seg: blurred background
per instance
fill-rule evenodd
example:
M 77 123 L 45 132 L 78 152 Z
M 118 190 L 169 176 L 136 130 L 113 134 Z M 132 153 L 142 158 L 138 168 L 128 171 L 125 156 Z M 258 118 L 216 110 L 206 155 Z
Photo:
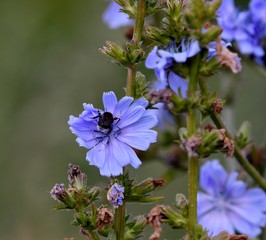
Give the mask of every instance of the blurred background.
M 124 41 L 124 29 L 112 31 L 102 22 L 102 14 L 108 3 L 100 0 L 96 1 L 82 0 L 77 1 L 65 0 L 24 0 L 18 1 L 0 0 L 0 25 L 1 29 L 0 46 L 0 169 L 1 194 L 0 199 L 0 240 L 57 240 L 71 237 L 75 239 L 83 239 L 76 228 L 70 225 L 72 217 L 70 212 L 56 212 L 51 210 L 56 206 L 56 202 L 51 198 L 49 192 L 55 183 L 66 183 L 67 166 L 69 162 L 80 165 L 83 171 L 87 173 L 89 184 L 105 186 L 107 179 L 99 175 L 98 169 L 89 166 L 85 159 L 86 150 L 79 147 L 69 129 L 67 122 L 70 114 L 77 115 L 82 112 L 82 103 L 92 103 L 100 109 L 102 92 L 112 90 L 116 92 L 119 98 L 123 96 L 126 79 L 126 70 L 108 62 L 107 58 L 99 53 L 98 49 L 103 46 L 106 40 Z M 266 79 L 254 67 L 244 63 L 244 70 L 237 76 L 238 82 L 234 106 L 236 110 L 230 117 L 229 123 L 234 133 L 242 121 L 248 119 L 253 125 L 253 136 L 257 143 L 266 144 L 266 129 L 265 125 L 266 113 L 265 109 L 266 99 Z M 148 176 L 160 177 L 166 169 L 162 161 L 156 159 L 148 164 L 144 163 L 139 170 L 131 172 L 140 181 Z M 184 174 L 180 172 L 177 176 L 160 194 L 166 194 L 166 203 L 174 202 L 176 192 L 185 191 L 186 181 Z M 211 86 L 227 86 L 217 80 L 233 78 L 231 74 L 221 75 L 210 80 Z M 143 213 L 143 209 L 130 207 L 131 211 L 136 214 Z

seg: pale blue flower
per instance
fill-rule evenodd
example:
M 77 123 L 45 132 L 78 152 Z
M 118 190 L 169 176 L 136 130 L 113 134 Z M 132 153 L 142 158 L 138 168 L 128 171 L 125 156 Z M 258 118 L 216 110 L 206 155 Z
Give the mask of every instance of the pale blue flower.
M 128 17 L 128 15 L 120 10 L 121 8 L 121 6 L 117 3 L 113 1 L 109 4 L 109 5 L 105 12 L 104 11 L 103 18 L 104 22 L 112 29 L 115 29 L 126 26 L 130 26 L 134 25 L 134 21 Z
M 259 62 L 262 56 L 263 57 L 265 53 L 262 44 L 263 39 L 265 39 L 266 35 L 266 0 L 252 0 L 249 6 L 249 10 L 243 11 L 239 11 L 235 6 L 233 0 L 223 0 L 221 6 L 218 11 L 218 23 L 223 29 L 222 38 L 228 41 L 236 41 L 240 51 L 243 54 L 253 55 Z
M 196 55 L 200 50 L 199 44 L 198 41 L 194 41 L 190 39 L 189 41 L 182 40 L 179 46 L 176 47 L 176 43 L 172 42 L 167 49 L 163 50 L 164 49 L 158 49 L 157 45 L 153 49 L 148 55 L 146 60 L 145 65 L 148 69 L 154 69 L 158 79 L 162 81 L 167 81 L 167 70 L 171 67 L 172 67 L 175 62 L 182 63 L 186 62 L 187 59 L 192 57 Z
M 124 187 L 120 185 L 117 183 L 116 183 L 111 186 L 112 187 L 108 190 L 107 195 L 107 200 L 116 208 L 123 205 L 124 194 Z
M 145 151 L 149 148 L 150 144 L 156 142 L 158 133 L 150 129 L 157 124 L 156 110 L 152 110 L 146 109 L 148 105 L 148 100 L 141 98 L 135 101 L 132 97 L 125 96 L 120 100 L 118 101 L 114 92 L 108 92 L 103 94 L 103 100 L 104 110 L 94 108 L 92 104 L 83 104 L 84 110 L 78 117 L 70 116 L 68 123 L 72 132 L 77 136 L 77 141 L 79 145 L 88 149 L 89 149 L 85 159 L 92 165 L 97 166 L 100 170 L 100 174 L 106 176 L 116 176 L 122 174 L 124 166 L 131 165 L 135 168 L 140 166 L 141 162 L 132 148 L 133 148 Z
M 261 227 L 266 226 L 266 195 L 264 191 L 259 188 L 253 188 L 247 189 L 247 184 L 240 180 L 238 180 L 238 173 L 236 172 L 227 173 L 217 159 L 206 163 L 201 167 L 200 174 L 200 186 L 206 192 L 198 192 L 198 217 L 199 223 L 211 233 L 215 236 L 224 230 L 231 234 L 238 232 L 242 234 L 246 234 L 250 237 L 257 237 L 261 232 Z

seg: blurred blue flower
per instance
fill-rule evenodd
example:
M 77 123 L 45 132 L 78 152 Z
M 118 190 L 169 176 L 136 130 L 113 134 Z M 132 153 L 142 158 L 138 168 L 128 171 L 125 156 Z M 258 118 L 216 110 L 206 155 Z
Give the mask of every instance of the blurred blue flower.
M 243 54 L 248 54 L 253 55 L 259 62 L 261 57 L 263 57 L 265 53 L 262 46 L 262 40 L 265 39 L 266 33 L 266 0 L 252 0 L 249 6 L 249 10 L 243 11 L 242 12 L 238 11 L 234 4 L 234 0 L 223 0 L 221 6 L 218 10 L 218 21 L 219 25 L 223 28 L 222 38 L 228 41 L 236 41 L 240 51 Z
M 260 228 L 266 226 L 266 194 L 259 188 L 253 188 L 247 189 L 247 184 L 242 181 L 237 180 L 238 174 L 237 172 L 232 172 L 228 174 L 224 168 L 220 164 L 218 160 L 214 160 L 206 163 L 201 167 L 200 174 L 200 186 L 206 193 L 200 192 L 198 194 L 198 219 L 200 224 L 215 235 L 224 230 L 232 234 L 235 232 L 246 234 L 250 237 L 257 237 L 261 232 Z
M 85 159 L 92 165 L 97 166 L 100 170 L 100 174 L 106 176 L 116 176 L 122 174 L 122 168 L 129 164 L 136 168 L 140 166 L 141 162 L 132 148 L 142 150 L 146 150 L 149 148 L 150 144 L 156 142 L 158 133 L 150 129 L 156 125 L 158 121 L 156 115 L 156 110 L 147 110 L 148 102 L 145 98 L 141 98 L 135 101 L 132 97 L 125 96 L 119 101 L 118 101 L 114 92 L 108 92 L 103 94 L 103 99 L 104 111 L 99 109 L 94 108 L 92 104 L 83 104 L 84 110 L 78 117 L 70 116 L 68 123 L 72 132 L 77 136 L 77 141 L 79 145 L 88 149 L 89 149 Z
M 128 16 L 126 13 L 120 11 L 121 7 L 119 4 L 113 1 L 109 4 L 109 5 L 105 12 L 104 11 L 103 18 L 104 22 L 112 29 L 115 29 L 126 26 L 131 26 L 135 23 L 134 22 L 131 18 L 130 20 Z
M 123 205 L 124 194 L 124 187 L 120 185 L 117 183 L 116 183 L 111 186 L 112 187 L 108 190 L 107 195 L 107 200 L 116 208 Z
M 190 40 L 187 41 L 183 40 L 182 41 L 180 45 L 176 47 L 176 43 L 172 42 L 166 50 L 158 49 L 157 45 L 153 49 L 148 55 L 146 60 L 145 65 L 148 69 L 154 69 L 158 79 L 162 81 L 167 81 L 167 71 L 172 65 L 173 67 L 174 62 L 184 63 L 187 59 L 196 55 L 200 50 L 199 44 L 198 41 L 194 41 L 190 39 Z

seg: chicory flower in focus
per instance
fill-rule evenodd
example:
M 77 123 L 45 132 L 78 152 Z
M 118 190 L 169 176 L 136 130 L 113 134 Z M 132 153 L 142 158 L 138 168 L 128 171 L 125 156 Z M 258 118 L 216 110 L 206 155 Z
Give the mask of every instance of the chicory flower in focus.
M 117 183 L 116 183 L 111 186 L 112 187 L 108 190 L 107 195 L 107 200 L 116 208 L 123 205 L 124 194 L 124 187 L 120 185 Z
M 261 227 L 266 226 L 266 194 L 259 188 L 253 188 L 247 189 L 247 184 L 237 179 L 239 173 L 235 172 L 227 173 L 217 159 L 204 164 L 201 168 L 200 173 L 200 186 L 206 192 L 198 192 L 198 219 L 200 224 L 215 235 L 219 234 L 223 229 L 231 234 L 237 232 L 248 235 L 250 237 L 257 237 L 261 232 Z
M 72 132 L 77 136 L 77 141 L 79 145 L 88 149 L 86 159 L 90 164 L 99 168 L 101 176 L 117 176 L 121 174 L 123 167 L 130 164 L 135 168 L 140 166 L 141 162 L 132 148 L 143 150 L 147 150 L 151 144 L 157 141 L 157 132 L 150 129 L 157 124 L 156 110 L 146 109 L 148 102 L 145 98 L 141 98 L 135 101 L 132 97 L 125 96 L 120 100 L 118 101 L 114 92 L 108 92 L 103 94 L 103 100 L 104 110 L 94 108 L 92 104 L 83 104 L 84 110 L 78 117 L 70 116 L 68 123 Z
M 115 29 L 126 26 L 131 26 L 135 23 L 134 22 L 131 18 L 130 20 L 128 16 L 126 13 L 120 11 L 121 7 L 119 4 L 113 1 L 109 4 L 109 5 L 105 12 L 104 11 L 103 18 L 104 22 L 112 29 Z

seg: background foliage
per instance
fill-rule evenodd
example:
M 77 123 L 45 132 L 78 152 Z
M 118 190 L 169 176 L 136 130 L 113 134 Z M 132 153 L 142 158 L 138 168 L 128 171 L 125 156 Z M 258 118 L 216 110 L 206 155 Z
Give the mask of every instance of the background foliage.
M 0 49 L 0 152 L 1 159 L 0 164 L 1 195 L 0 200 L 0 239 L 11 240 L 33 240 L 62 239 L 66 237 L 82 238 L 70 224 L 71 215 L 66 212 L 57 213 L 51 210 L 55 205 L 54 200 L 50 198 L 49 192 L 55 183 L 66 182 L 66 176 L 67 166 L 69 162 L 80 165 L 82 170 L 87 173 L 90 185 L 101 185 L 106 179 L 100 176 L 97 169 L 89 166 L 85 160 L 86 149 L 80 149 L 74 141 L 75 138 L 68 129 L 67 121 L 70 114 L 77 115 L 82 109 L 82 102 L 92 103 L 96 106 L 101 107 L 100 99 L 103 91 L 114 90 L 120 98 L 124 94 L 123 89 L 126 79 L 126 69 L 122 70 L 114 64 L 110 64 L 105 57 L 98 52 L 106 40 L 118 40 L 123 41 L 123 30 L 110 31 L 102 21 L 102 14 L 108 3 L 101 1 L 82 0 L 77 1 L 63 0 L 24 0 L 18 1 L 0 0 L 0 24 L 1 28 Z M 236 109 L 231 126 L 232 130 L 236 131 L 242 121 L 246 119 L 250 120 L 253 126 L 253 135 L 258 143 L 266 143 L 265 111 L 266 97 L 266 81 L 256 69 L 248 64 L 244 63 L 243 71 L 237 76 L 238 82 L 234 105 Z M 132 175 L 136 174 L 139 180 L 149 176 L 158 177 L 162 174 L 165 168 L 158 158 L 148 164 L 144 163 L 137 172 L 132 170 Z M 161 192 L 167 196 L 165 202 L 174 202 L 176 192 L 184 191 L 186 187 L 186 180 L 183 173 L 179 173 L 174 181 Z M 217 85 L 219 78 L 225 81 L 231 81 L 232 74 L 221 74 L 210 80 L 212 85 Z M 143 209 L 136 209 L 132 207 L 132 211 L 143 213 Z

